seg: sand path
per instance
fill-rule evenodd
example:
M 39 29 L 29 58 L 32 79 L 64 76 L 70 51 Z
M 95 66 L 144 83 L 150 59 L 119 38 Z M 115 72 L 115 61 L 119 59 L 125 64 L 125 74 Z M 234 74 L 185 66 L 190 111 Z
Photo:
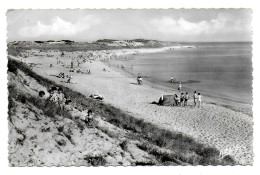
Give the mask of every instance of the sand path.
M 253 118 L 243 113 L 219 106 L 211 104 L 205 104 L 200 108 L 186 107 L 188 108 L 158 106 L 150 103 L 153 101 L 158 101 L 159 97 L 164 94 L 171 94 L 176 92 L 166 91 L 154 88 L 146 84 L 142 86 L 136 84 L 136 78 L 128 78 L 117 72 L 99 61 L 95 61 L 91 63 L 88 62 L 81 65 L 82 70 L 90 69 L 92 73 L 91 75 L 86 75 L 69 72 L 69 69 L 56 64 L 56 60 L 52 58 L 41 59 L 32 57 L 26 61 L 29 62 L 37 62 L 42 64 L 38 68 L 34 68 L 34 71 L 43 76 L 77 91 L 88 96 L 91 94 L 97 94 L 105 96 L 104 102 L 115 106 L 129 113 L 138 118 L 141 118 L 162 128 L 183 133 L 187 135 L 191 136 L 199 142 L 218 148 L 224 155 L 227 154 L 232 155 L 240 164 L 252 164 L 253 160 L 252 146 L 253 134 Z M 69 84 L 61 82 L 61 79 L 49 75 L 55 74 L 59 74 L 59 72 L 64 72 L 66 76 L 68 74 L 73 75 L 73 82 L 78 84 Z M 48 67 L 51 62 L 55 66 L 52 68 Z M 193 104 L 192 100 L 189 101 L 191 107 Z M 102 71 L 104 67 L 108 71 Z

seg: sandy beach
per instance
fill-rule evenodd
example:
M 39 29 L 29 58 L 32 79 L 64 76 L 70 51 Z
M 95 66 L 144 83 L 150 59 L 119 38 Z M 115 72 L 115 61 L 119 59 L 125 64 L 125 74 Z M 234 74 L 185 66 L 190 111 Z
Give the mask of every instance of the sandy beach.
M 192 99 L 190 99 L 186 108 L 180 107 L 175 107 L 159 106 L 151 103 L 159 100 L 160 96 L 170 94 L 178 93 L 177 90 L 167 88 L 145 81 L 142 86 L 136 84 L 136 77 L 132 77 L 120 69 L 112 68 L 100 60 L 111 59 L 111 56 L 128 56 L 137 53 L 142 53 L 164 51 L 170 48 L 162 49 L 145 49 L 105 51 L 93 51 L 94 59 L 86 62 L 79 65 L 79 67 L 75 66 L 75 69 L 86 70 L 91 70 L 91 74 L 87 75 L 69 71 L 70 62 L 83 53 L 77 52 L 64 52 L 65 56 L 61 58 L 62 64 L 58 64 L 55 58 L 61 54 L 59 51 L 48 51 L 48 53 L 36 53 L 36 51 L 28 57 L 26 59 L 22 58 L 23 62 L 37 64 L 32 69 L 40 75 L 70 88 L 83 94 L 87 97 L 94 93 L 104 97 L 104 102 L 119 108 L 135 117 L 154 124 L 160 128 L 182 133 L 193 138 L 200 143 L 215 147 L 221 151 L 222 155 L 231 155 L 238 162 L 243 165 L 252 164 L 253 160 L 252 136 L 253 130 L 253 118 L 242 110 L 233 110 L 236 109 L 242 109 L 246 107 L 235 103 L 229 105 L 233 105 L 233 109 L 227 108 L 222 106 L 220 100 L 214 99 L 207 97 L 203 97 L 203 104 L 201 108 L 194 108 Z M 73 77 L 70 84 L 63 82 L 62 79 L 56 77 L 61 71 L 66 75 L 72 75 Z M 54 67 L 49 67 L 51 63 Z M 33 56 L 38 54 L 42 56 Z M 17 56 L 16 59 L 21 60 Z M 47 54 L 52 56 L 47 57 Z

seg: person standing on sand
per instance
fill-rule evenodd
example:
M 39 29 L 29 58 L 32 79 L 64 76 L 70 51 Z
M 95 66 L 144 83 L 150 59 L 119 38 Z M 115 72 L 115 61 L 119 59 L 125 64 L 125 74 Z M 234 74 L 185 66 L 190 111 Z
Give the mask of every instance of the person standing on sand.
M 177 96 L 178 106 L 181 106 L 181 96 Z
M 181 93 L 180 100 L 180 106 L 184 106 L 184 102 L 185 98 L 184 93 Z
M 186 92 L 184 99 L 184 106 L 187 106 L 187 104 L 189 97 L 188 92 Z
M 198 101 L 199 105 L 198 103 L 198 108 L 202 107 L 201 106 L 202 100 L 202 96 L 199 92 L 198 94 Z
M 178 97 L 176 93 L 174 97 L 175 105 L 173 106 L 178 106 Z
M 197 94 L 197 93 L 198 92 L 194 91 L 193 100 L 194 98 L 194 107 L 196 107 L 197 101 L 197 97 L 198 99 Z

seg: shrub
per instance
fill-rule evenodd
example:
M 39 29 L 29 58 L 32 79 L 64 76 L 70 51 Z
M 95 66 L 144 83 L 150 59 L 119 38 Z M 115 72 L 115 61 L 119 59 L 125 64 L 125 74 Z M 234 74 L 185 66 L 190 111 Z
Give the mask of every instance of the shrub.
M 121 150 L 127 151 L 127 141 L 125 140 L 123 141 L 121 141 L 123 142 L 118 145 L 123 149 Z
M 8 66 L 7 64 L 8 70 L 8 72 L 14 72 L 12 73 L 17 74 L 17 67 L 16 67 L 14 62 L 13 61 L 9 59 L 8 62 Z
M 90 156 L 85 156 L 84 159 L 86 162 L 92 166 L 104 166 L 106 164 L 106 160 L 100 155 L 101 156 L 92 156 L 94 157 Z

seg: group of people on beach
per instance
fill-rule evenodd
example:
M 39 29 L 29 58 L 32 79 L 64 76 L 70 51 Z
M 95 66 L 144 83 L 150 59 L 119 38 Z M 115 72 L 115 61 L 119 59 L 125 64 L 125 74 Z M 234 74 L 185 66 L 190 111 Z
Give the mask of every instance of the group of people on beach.
M 189 94 L 188 93 L 187 91 L 184 95 L 183 91 L 179 96 L 176 93 L 174 96 L 174 100 L 175 104 L 174 102 L 173 106 L 187 107 L 188 105 L 188 101 L 190 98 Z M 201 94 L 196 92 L 195 90 L 193 96 L 194 107 L 197 107 L 197 105 L 200 109 L 202 101 L 202 96 Z
M 71 83 L 71 79 L 73 78 L 72 75 L 68 75 L 64 76 L 66 75 L 62 72 L 61 71 L 57 77 L 56 75 L 56 77 L 64 79 L 67 78 L 67 81 L 64 82 L 68 83 Z
M 71 63 L 69 67 L 70 68 L 69 72 L 74 72 L 84 74 L 91 74 L 91 71 L 89 70 L 83 71 L 85 70 L 77 69 L 77 71 L 74 67 L 73 61 L 71 61 Z M 61 72 L 62 73 L 58 73 L 60 74 L 55 77 L 62 78 L 66 78 L 68 79 L 64 82 L 69 83 L 71 83 L 72 75 L 66 75 L 65 77 L 65 74 Z M 61 63 L 62 63 L 57 57 L 57 65 Z M 53 64 L 50 64 L 50 67 L 53 67 Z M 79 61 L 77 62 L 79 63 Z M 79 64 L 78 65 L 79 68 Z
M 185 95 L 182 91 L 182 82 L 179 82 L 178 87 L 178 91 L 182 93 L 178 96 L 177 94 L 174 94 L 174 102 L 173 106 L 182 106 L 184 107 L 188 106 L 188 101 L 190 98 L 188 92 L 185 93 Z M 193 96 L 194 107 L 197 107 L 197 105 L 200 109 L 202 102 L 202 97 L 201 93 L 197 93 L 195 90 Z M 142 77 L 140 72 L 137 77 L 137 82 L 142 85 Z M 171 76 L 171 82 L 175 82 L 177 80 Z M 146 77 L 148 78 L 149 76 L 147 73 Z
M 79 69 L 75 70 L 77 69 L 70 69 L 69 72 L 74 72 L 84 74 L 90 74 L 91 73 L 90 70 L 86 70 L 86 71 Z
M 87 124 L 93 119 L 93 114 L 92 110 L 88 110 L 87 112 L 83 111 L 80 111 L 80 110 L 73 107 L 71 98 L 65 97 L 65 93 L 64 95 L 63 90 L 61 87 L 52 87 L 52 88 L 48 90 L 49 94 L 49 96 L 45 98 L 47 101 L 51 101 L 52 102 L 60 108 L 61 110 L 70 112 L 73 117 L 78 118 L 82 120 Z M 44 98 L 46 92 L 42 91 L 39 91 L 39 96 L 40 98 Z
M 39 97 L 42 98 L 46 98 L 47 102 L 48 101 L 52 101 L 53 102 L 61 108 L 59 109 L 65 110 L 65 106 L 64 104 L 66 103 L 66 99 L 64 93 L 63 95 L 63 90 L 62 88 L 52 87 L 52 88 L 48 90 L 49 94 L 49 96 L 47 97 L 45 96 L 45 92 L 43 91 L 39 91 Z
M 188 93 L 187 91 L 185 95 L 183 94 L 185 93 L 181 93 L 180 97 L 177 96 L 177 94 L 175 94 L 175 98 L 176 98 L 175 103 L 178 104 L 180 104 L 176 106 L 187 106 L 187 102 L 189 98 Z M 196 92 L 195 90 L 193 96 L 194 105 L 196 108 L 197 104 L 200 109 L 202 101 L 202 96 L 201 94 Z M 182 84 L 183 83 L 179 82 L 178 87 L 178 91 L 181 92 L 182 90 Z M 177 102 L 178 100 L 178 103 L 176 103 Z

